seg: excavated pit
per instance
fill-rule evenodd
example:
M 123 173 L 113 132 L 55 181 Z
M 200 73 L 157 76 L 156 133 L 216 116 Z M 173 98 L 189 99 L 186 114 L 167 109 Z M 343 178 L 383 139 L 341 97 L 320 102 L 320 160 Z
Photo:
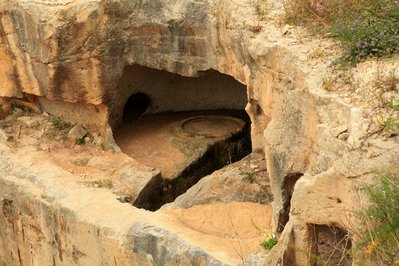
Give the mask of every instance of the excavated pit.
M 231 77 L 215 71 L 201 72 L 199 77 L 185 77 L 167 72 L 136 65 L 126 68 L 118 87 L 120 99 L 115 99 L 120 112 L 114 114 L 115 121 L 123 120 L 114 131 L 115 140 L 121 150 L 142 164 L 159 170 L 162 174 L 152 179 L 143 189 L 132 204 L 137 207 L 153 211 L 170 202 L 193 186 L 203 177 L 231 163 L 241 159 L 251 152 L 250 125 L 250 119 L 244 109 L 247 102 L 246 87 Z
M 172 201 L 196 183 L 204 176 L 242 158 L 251 152 L 250 133 L 248 119 L 245 113 L 239 111 L 215 110 L 211 111 L 168 113 L 143 117 L 130 124 L 123 126 L 115 135 L 115 140 L 124 152 L 144 165 L 160 170 L 161 176 L 153 179 L 142 191 L 133 204 L 137 207 L 152 210 L 157 210 L 163 205 Z

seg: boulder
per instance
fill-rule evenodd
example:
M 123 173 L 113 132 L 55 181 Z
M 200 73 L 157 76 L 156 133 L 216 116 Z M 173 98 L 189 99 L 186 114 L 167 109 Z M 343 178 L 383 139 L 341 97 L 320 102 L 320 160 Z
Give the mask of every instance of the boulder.
M 243 159 L 227 166 L 209 175 L 202 178 L 199 182 L 189 189 L 183 194 L 176 198 L 174 202 L 164 205 L 163 209 L 178 208 L 189 208 L 195 205 L 202 204 L 208 204 L 220 202 L 226 203 L 233 202 L 253 202 L 263 204 L 269 204 L 273 201 L 268 174 L 266 170 L 266 165 L 264 155 L 260 151 L 249 155 Z
M 39 120 L 38 118 L 31 116 L 21 116 L 23 117 L 18 117 L 17 120 L 21 122 L 27 127 L 33 127 L 38 126 L 40 125 Z
M 80 125 L 76 125 L 69 131 L 68 136 L 71 140 L 75 141 L 77 139 L 81 139 L 83 140 L 85 136 L 86 136 L 88 132 L 84 129 L 84 127 Z

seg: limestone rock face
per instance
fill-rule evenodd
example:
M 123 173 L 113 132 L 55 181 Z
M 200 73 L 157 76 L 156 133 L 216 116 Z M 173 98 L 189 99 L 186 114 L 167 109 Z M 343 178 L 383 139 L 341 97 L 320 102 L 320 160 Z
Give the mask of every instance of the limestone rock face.
M 245 84 L 248 77 L 248 64 L 251 59 L 241 48 L 242 34 L 240 30 L 245 28 L 238 17 L 229 15 L 236 4 L 201 1 L 69 1 L 24 1 L 14 0 L 0 2 L 0 10 L 2 17 L 0 25 L 1 61 L 3 66 L 0 73 L 2 86 L 0 96 L 24 98 L 28 95 L 37 97 L 43 107 L 70 120 L 77 120 L 89 116 L 90 105 L 94 105 L 98 112 L 105 112 L 102 116 L 108 116 L 111 124 L 126 99 L 119 98 L 126 93 L 117 86 L 127 66 L 139 65 L 167 71 L 185 76 L 198 76 L 200 72 L 212 69 L 231 75 Z M 48 100 L 56 100 L 69 103 L 75 103 L 77 107 L 56 103 L 58 110 L 54 110 Z M 87 104 L 89 111 L 75 111 L 81 102 Z M 219 27 L 226 20 L 235 27 Z M 245 7 L 241 12 L 251 11 L 253 7 Z M 98 124 L 106 123 L 99 118 L 95 118 Z M 70 112 L 76 114 L 67 117 Z M 102 108 L 106 105 L 107 111 Z
M 230 202 L 252 202 L 264 204 L 270 204 L 273 200 L 273 196 L 271 192 L 269 178 L 265 168 L 266 165 L 263 153 L 254 153 L 237 162 L 227 166 L 203 178 L 185 193 L 175 199 L 176 200 L 172 203 L 163 206 L 164 209 L 175 208 L 189 208 L 196 205 L 203 204 L 207 204 L 219 202 L 229 203 Z
M 189 244 L 174 232 L 148 221 L 140 221 L 140 217 L 146 216 L 150 221 L 162 221 L 162 215 L 154 219 L 147 215 L 145 211 L 136 209 L 127 204 L 120 204 L 110 192 L 95 191 L 87 187 L 77 186 L 69 179 L 71 174 L 49 162 L 42 164 L 40 169 L 34 170 L 30 168 L 41 155 L 31 148 L 21 149 L 22 153 L 15 157 L 3 144 L 0 148 L 2 163 L 0 167 L 1 178 L 0 185 L 1 212 L 0 217 L 0 229 L 2 233 L 0 237 L 0 262 L 6 265 L 14 265 L 19 263 L 29 265 L 50 265 L 54 264 L 69 265 L 96 265 L 116 263 L 122 265 L 165 265 L 172 264 L 177 260 L 183 261 L 185 265 L 227 265 L 207 253 L 199 247 Z M 23 158 L 23 162 L 16 164 L 18 160 Z M 176 248 L 172 253 L 170 247 Z
M 88 178 L 79 174 L 79 167 L 70 172 L 70 166 L 62 166 L 55 160 L 46 160 L 48 154 L 29 145 L 19 147 L 18 151 L 14 151 L 2 143 L 0 147 L 0 158 L 2 163 L 0 167 L 0 231 L 0 264 L 13 265 L 20 263 L 26 265 L 99 265 L 103 264 L 134 265 L 235 265 L 241 261 L 235 251 L 238 246 L 236 237 L 243 240 L 243 256 L 260 249 L 258 242 L 258 229 L 254 227 L 248 231 L 248 225 L 254 224 L 262 228 L 270 225 L 271 215 L 271 206 L 251 203 L 220 204 L 216 206 L 203 206 L 191 209 L 151 212 L 135 208 L 128 204 L 119 203 L 114 194 L 104 188 L 88 186 L 87 182 L 75 182 L 79 178 L 84 180 Z M 207 219 L 216 212 L 226 216 L 222 219 Z M 214 234 L 215 227 L 223 229 L 224 235 Z M 97 158 L 87 163 L 93 167 L 101 160 Z M 244 219 L 248 213 L 257 213 L 255 217 Z M 107 176 L 112 167 L 108 166 L 103 175 Z M 122 164 L 113 169 L 124 171 Z M 76 157 L 75 164 L 82 164 L 80 159 Z
M 348 96 L 322 89 L 323 80 L 333 56 L 327 54 L 325 58 L 315 58 L 313 53 L 319 49 L 330 51 L 330 43 L 309 37 L 300 29 L 279 27 L 275 19 L 281 12 L 280 1 L 271 1 L 276 8 L 269 10 L 261 22 L 253 1 L 195 0 L 144 1 L 140 0 L 34 0 L 0 0 L 0 96 L 7 100 L 17 98 L 32 109 L 46 111 L 70 121 L 103 126 L 110 137 L 108 142 L 112 144 L 112 131 L 108 125 L 116 126 L 130 89 L 118 86 L 122 77 L 137 65 L 190 77 L 200 76 L 208 70 L 214 70 L 233 77 L 247 88 L 247 103 L 245 109 L 250 117 L 253 150 L 264 149 L 267 170 L 273 195 L 273 216 L 277 231 L 282 231 L 281 239 L 276 247 L 266 255 L 266 265 L 277 265 L 287 259 L 297 265 L 308 265 L 309 260 L 306 256 L 312 249 L 312 228 L 316 226 L 333 225 L 349 232 L 355 219 L 346 215 L 360 206 L 358 188 L 359 184 L 370 179 L 373 168 L 384 167 L 397 162 L 399 145 L 396 137 L 385 138 L 373 133 L 370 107 Z M 154 222 L 147 227 L 137 217 L 149 217 L 166 222 L 168 218 L 161 213 L 150 213 L 121 204 L 109 194 L 93 191 L 64 183 L 64 178 L 74 174 L 55 170 L 41 174 L 39 170 L 48 164 L 48 159 L 25 158 L 36 140 L 32 138 L 23 151 L 10 157 L 15 143 L 1 136 L 0 157 L 0 248 L 0 262 L 12 265 L 34 253 L 34 259 L 22 263 L 36 265 L 64 265 L 131 264 L 136 265 L 173 264 L 182 261 L 182 265 L 211 265 L 238 264 L 239 260 L 211 248 L 205 252 L 196 241 L 191 244 L 190 233 L 179 235 L 179 229 Z M 0 116 L 10 110 L 9 103 L 0 103 Z M 104 209 L 119 213 L 105 220 Z M 169 254 L 162 256 L 165 244 L 170 246 Z M 147 250 L 149 244 L 155 244 L 154 250 Z M 208 201 L 207 194 L 198 200 Z M 366 63 L 357 74 L 368 68 Z M 394 59 L 385 64 L 396 64 Z M 94 165 L 98 162 L 94 159 L 90 162 Z

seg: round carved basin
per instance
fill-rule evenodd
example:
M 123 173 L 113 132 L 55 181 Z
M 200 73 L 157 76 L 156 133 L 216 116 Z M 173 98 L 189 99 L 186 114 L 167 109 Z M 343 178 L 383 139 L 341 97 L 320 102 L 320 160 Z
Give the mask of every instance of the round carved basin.
M 210 115 L 200 116 L 192 117 L 183 121 L 181 125 L 183 132 L 187 135 L 191 137 L 214 138 L 220 138 L 224 137 L 240 132 L 245 126 L 244 120 L 237 118 L 228 116 Z

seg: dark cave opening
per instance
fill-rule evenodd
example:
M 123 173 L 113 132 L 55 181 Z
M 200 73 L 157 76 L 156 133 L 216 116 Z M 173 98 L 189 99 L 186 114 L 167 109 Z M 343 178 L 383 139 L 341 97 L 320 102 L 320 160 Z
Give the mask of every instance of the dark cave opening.
M 150 105 L 151 104 L 151 100 L 149 96 L 143 93 L 135 93 L 129 97 L 124 107 L 123 114 L 123 122 L 126 123 L 130 123 L 135 120 L 139 118 L 142 114 L 143 115 Z

